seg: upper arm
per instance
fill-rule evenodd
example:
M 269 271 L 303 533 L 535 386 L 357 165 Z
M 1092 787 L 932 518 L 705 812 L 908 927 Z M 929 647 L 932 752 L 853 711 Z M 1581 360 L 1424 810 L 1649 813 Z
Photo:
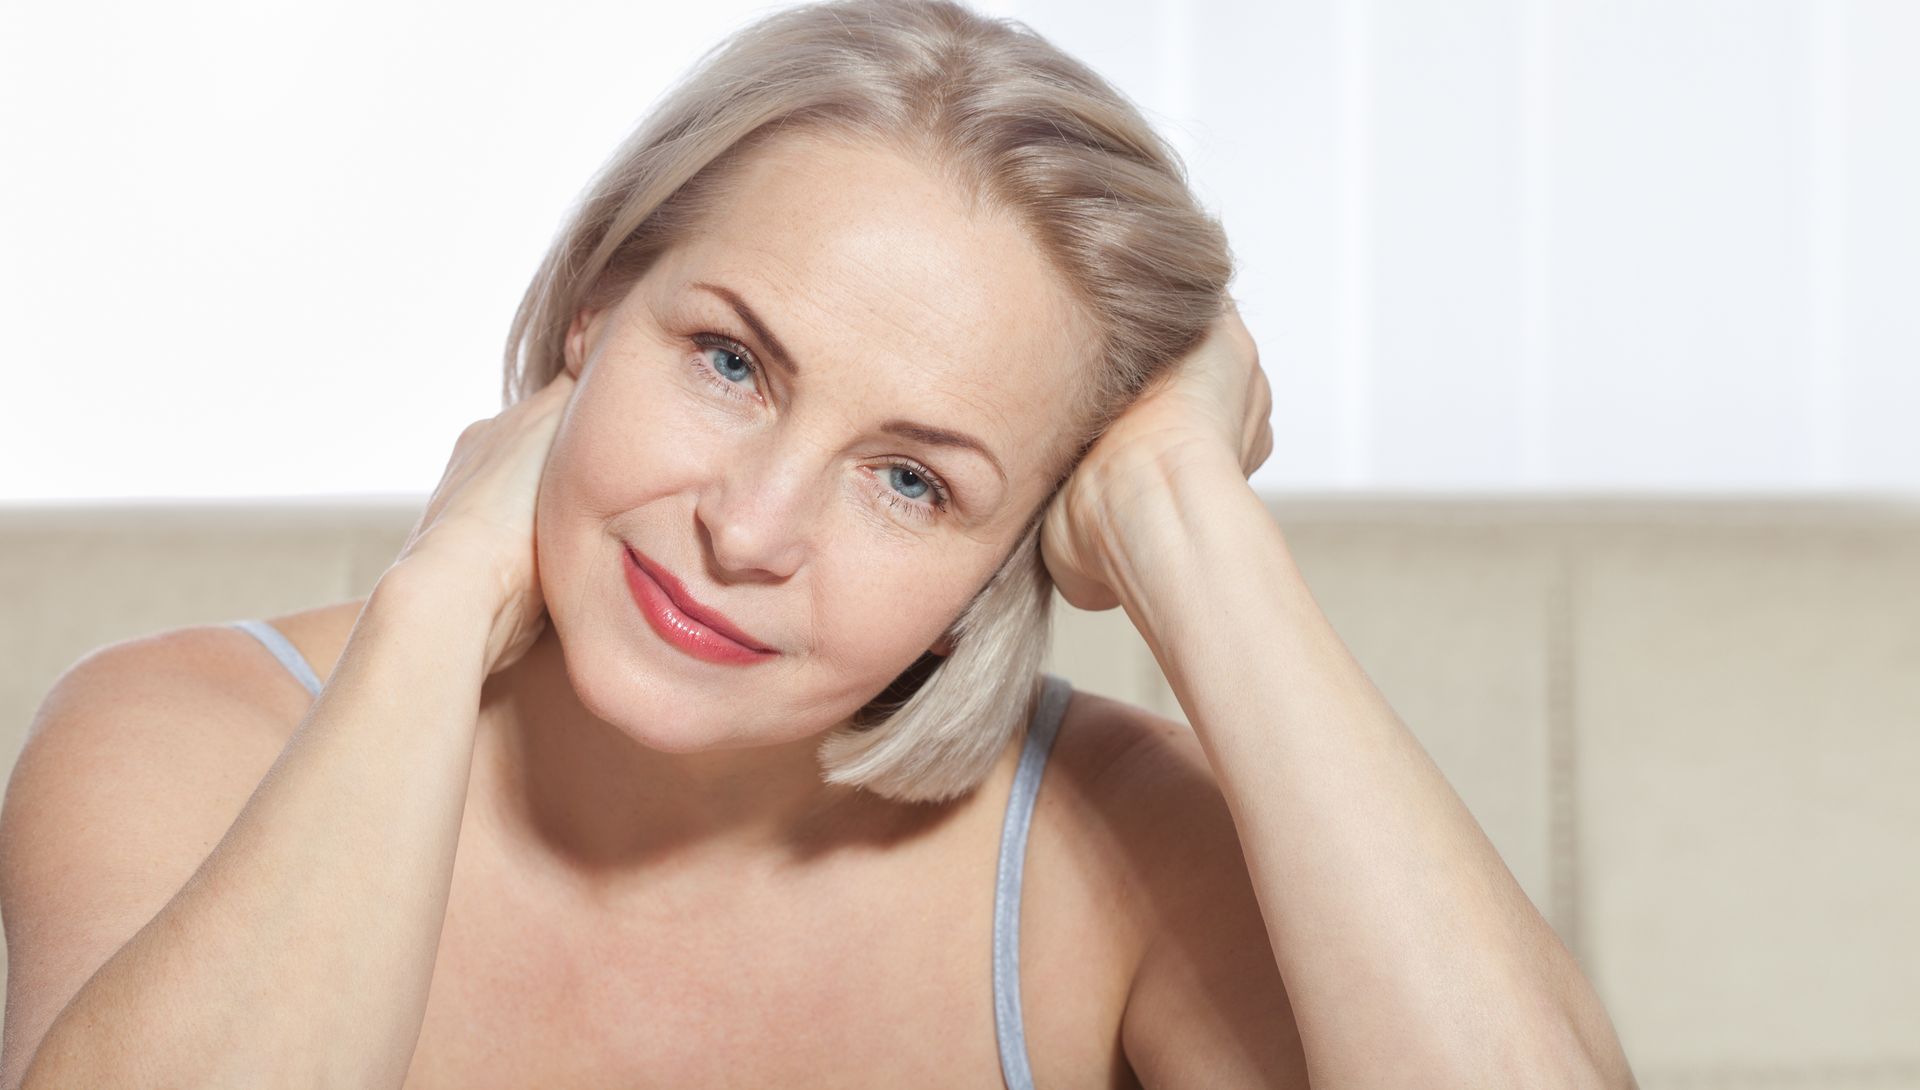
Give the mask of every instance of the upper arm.
M 209 656 L 235 651 L 231 636 L 205 628 L 181 630 L 104 647 L 79 660 L 56 681 L 39 707 L 0 804 L 0 914 L 8 949 L 4 1029 L 0 1037 L 0 1087 L 15 1087 L 50 1024 L 92 974 L 163 909 L 219 842 L 282 747 L 255 709 L 219 684 Z
M 1131 821 L 1137 822 L 1150 907 L 1150 935 L 1133 978 L 1121 1023 L 1122 1048 L 1142 1085 L 1150 1090 L 1179 1087 L 1307 1088 L 1309 1083 L 1298 1029 L 1229 809 L 1198 741 L 1184 724 L 1135 708 L 1128 729 L 1139 736 L 1109 778 L 1119 804 L 1131 803 Z

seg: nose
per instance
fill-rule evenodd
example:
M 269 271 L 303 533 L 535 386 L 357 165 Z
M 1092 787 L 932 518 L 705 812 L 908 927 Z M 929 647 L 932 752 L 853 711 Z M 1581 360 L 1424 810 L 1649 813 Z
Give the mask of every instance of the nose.
M 696 505 L 696 518 L 718 569 L 737 578 L 773 580 L 790 577 L 801 562 L 812 515 L 822 508 L 816 489 L 823 470 L 817 459 L 809 460 L 799 444 L 781 444 L 769 438 L 760 442 L 734 445 L 719 458 L 717 468 Z

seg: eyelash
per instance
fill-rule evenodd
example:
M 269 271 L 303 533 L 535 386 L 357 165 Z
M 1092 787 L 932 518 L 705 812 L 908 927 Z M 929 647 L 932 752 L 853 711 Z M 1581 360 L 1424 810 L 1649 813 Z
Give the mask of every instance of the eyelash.
M 945 512 L 951 503 L 951 493 L 940 478 L 918 462 L 904 458 L 889 459 L 887 464 L 909 470 L 927 483 L 934 496 L 933 502 L 911 500 L 882 485 L 881 496 L 883 501 L 913 517 L 930 520 L 936 513 Z M 689 338 L 703 348 L 718 348 L 740 358 L 757 374 L 761 366 L 752 353 L 737 341 L 719 334 L 701 333 Z M 708 382 L 721 388 L 727 396 L 747 401 L 738 391 L 738 385 L 721 377 L 708 363 L 703 351 L 693 366 Z

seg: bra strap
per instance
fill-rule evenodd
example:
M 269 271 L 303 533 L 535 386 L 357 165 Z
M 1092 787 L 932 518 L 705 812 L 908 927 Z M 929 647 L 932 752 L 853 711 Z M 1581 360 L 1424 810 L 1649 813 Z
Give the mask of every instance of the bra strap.
M 262 620 L 249 619 L 231 622 L 232 627 L 240 628 L 252 635 L 270 650 L 286 669 L 312 694 L 317 695 L 322 687 L 322 683 L 310 665 L 293 644 L 276 628 Z

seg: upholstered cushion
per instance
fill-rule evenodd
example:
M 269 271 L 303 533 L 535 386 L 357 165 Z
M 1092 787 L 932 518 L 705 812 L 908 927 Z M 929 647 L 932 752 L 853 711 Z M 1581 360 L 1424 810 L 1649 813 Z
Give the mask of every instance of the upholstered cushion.
M 1643 1085 L 1920 1086 L 1920 651 L 1920 507 L 1896 502 L 1354 499 L 1279 496 L 1268 500 L 1322 609 L 1465 800 L 1529 895 L 1580 959 L 1607 1003 Z M 0 753 L 11 766 L 38 702 L 61 671 L 93 647 L 182 625 L 273 615 L 366 593 L 418 515 L 410 502 L 333 505 L 0 509 Z M 1147 649 L 1122 611 L 1084 614 L 1057 600 L 1050 668 L 1086 688 L 1185 718 Z M 1247 669 L 1263 669 L 1262 648 L 1246 648 Z

